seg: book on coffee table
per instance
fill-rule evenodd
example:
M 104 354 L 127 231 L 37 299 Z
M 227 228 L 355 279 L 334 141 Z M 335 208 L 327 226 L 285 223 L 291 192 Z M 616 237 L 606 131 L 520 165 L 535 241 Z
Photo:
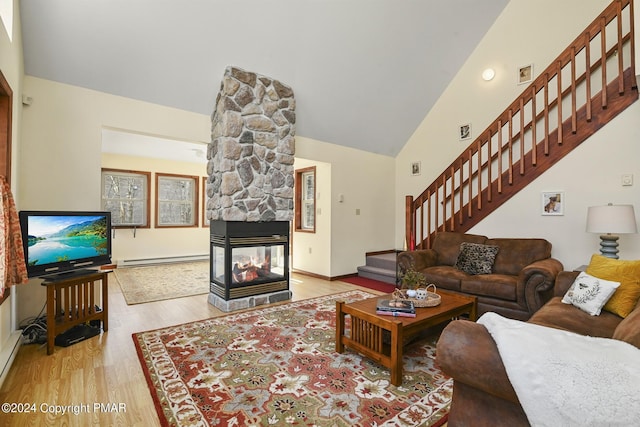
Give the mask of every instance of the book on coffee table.
M 415 314 L 415 306 L 412 300 L 380 298 L 382 299 L 378 299 L 376 309 L 377 312 L 385 312 L 381 314 L 391 313 Z
M 393 311 L 385 310 L 378 310 L 377 309 L 376 314 L 381 315 L 397 317 L 416 317 L 416 313 L 414 312 Z

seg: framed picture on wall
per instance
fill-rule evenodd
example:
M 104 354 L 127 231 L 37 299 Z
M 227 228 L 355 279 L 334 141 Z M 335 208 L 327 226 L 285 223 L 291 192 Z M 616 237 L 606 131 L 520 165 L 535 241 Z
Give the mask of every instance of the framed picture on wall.
M 421 162 L 417 161 L 418 162 L 412 162 L 411 165 L 411 175 L 413 176 L 417 176 L 421 174 Z
M 533 78 L 533 64 L 527 64 L 529 65 L 525 65 L 518 68 L 517 83 L 518 84 L 525 84 L 531 82 Z
M 459 140 L 466 140 L 471 138 L 471 126 L 470 122 L 459 126 L 459 131 L 458 136 L 459 134 Z
M 564 215 L 565 196 L 564 192 L 558 191 L 546 191 L 542 192 L 541 205 L 541 215 Z

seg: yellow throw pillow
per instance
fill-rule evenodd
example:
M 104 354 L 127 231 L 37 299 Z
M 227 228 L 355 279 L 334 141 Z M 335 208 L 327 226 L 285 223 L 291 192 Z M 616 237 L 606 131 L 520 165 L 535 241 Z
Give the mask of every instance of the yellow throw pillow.
M 588 274 L 604 280 L 608 280 L 620 282 L 621 284 L 605 305 L 603 309 L 624 318 L 629 315 L 636 305 L 640 297 L 640 260 L 633 261 L 612 259 L 598 254 L 594 254 L 586 270 Z

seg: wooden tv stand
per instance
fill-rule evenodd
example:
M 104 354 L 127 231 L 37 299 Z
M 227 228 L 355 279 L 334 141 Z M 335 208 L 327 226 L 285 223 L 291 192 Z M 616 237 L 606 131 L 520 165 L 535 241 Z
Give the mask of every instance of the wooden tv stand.
M 53 354 L 56 336 L 74 326 L 94 320 L 101 320 L 104 333 L 108 330 L 108 271 L 94 271 L 79 275 L 61 276 L 46 280 L 41 284 L 47 287 L 47 355 Z M 102 310 L 96 310 L 95 282 L 101 282 Z

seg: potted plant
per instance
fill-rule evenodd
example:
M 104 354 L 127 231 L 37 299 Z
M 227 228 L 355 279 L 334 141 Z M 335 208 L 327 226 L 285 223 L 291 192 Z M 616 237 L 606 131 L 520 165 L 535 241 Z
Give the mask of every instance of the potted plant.
M 422 273 L 415 271 L 412 267 L 406 271 L 401 276 L 402 289 L 406 290 L 408 297 L 414 297 L 416 289 L 422 286 L 426 285 L 427 279 Z

